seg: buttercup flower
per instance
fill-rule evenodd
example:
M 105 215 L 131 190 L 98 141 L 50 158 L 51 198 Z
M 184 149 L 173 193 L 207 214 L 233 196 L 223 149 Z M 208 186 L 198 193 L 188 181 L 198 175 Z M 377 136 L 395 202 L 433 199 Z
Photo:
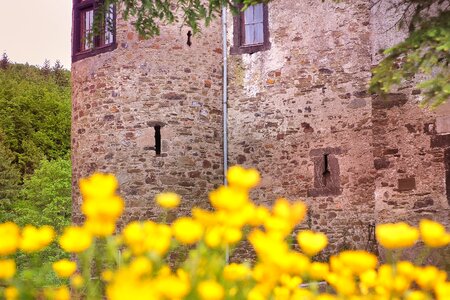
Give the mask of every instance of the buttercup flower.
M 67 278 L 69 277 L 76 271 L 77 267 L 76 263 L 72 261 L 66 260 L 68 259 L 64 259 L 56 262 L 52 264 L 52 267 L 56 274 L 61 278 Z
M 388 249 L 397 249 L 410 247 L 414 245 L 419 237 L 419 233 L 417 229 L 403 222 L 393 224 L 391 223 L 385 224 L 381 224 L 376 227 L 376 235 L 377 239 L 382 246 Z
M 450 234 L 446 232 L 445 228 L 442 224 L 426 219 L 422 219 L 419 224 L 420 234 L 422 239 L 427 246 L 432 247 L 444 247 L 450 243 Z
M 220 284 L 213 280 L 210 280 L 206 281 L 202 281 L 198 286 L 197 290 L 199 295 L 202 300 L 219 300 L 223 299 L 225 294 L 224 289 Z
M 180 204 L 181 198 L 178 194 L 170 192 L 165 192 L 167 193 L 161 193 L 157 195 L 156 195 L 155 199 L 158 205 L 164 208 L 169 209 L 177 207 Z
M 326 235 L 322 233 L 315 233 L 309 230 L 303 230 L 298 233 L 297 238 L 298 243 L 305 254 L 309 256 L 313 256 L 317 254 L 325 248 L 328 242 Z
M 256 169 L 245 169 L 240 166 L 233 166 L 228 169 L 227 175 L 227 179 L 230 186 L 238 187 L 245 189 L 249 189 L 253 188 L 258 185 L 261 179 L 259 173 Z
M 233 281 L 240 281 L 246 279 L 251 273 L 251 271 L 247 265 L 233 263 L 228 265 L 224 267 L 223 275 L 226 280 Z
M 6 288 L 5 288 L 4 292 L 5 298 L 7 300 L 14 300 L 18 299 L 19 295 L 19 292 L 16 287 L 10 286 Z
M 48 226 L 44 226 L 40 228 L 35 227 L 30 225 L 24 227 L 22 234 L 22 238 L 20 241 L 20 249 L 25 252 L 29 253 L 39 251 L 48 246 L 53 240 L 55 233 L 52 227 Z
M 203 232 L 202 225 L 198 222 L 191 218 L 184 217 L 176 220 L 172 225 L 173 233 L 176 239 L 183 244 L 191 245 L 197 242 L 201 239 Z
M 360 250 L 352 251 L 344 251 L 339 254 L 339 258 L 341 263 L 342 263 L 343 267 L 350 269 L 353 273 L 358 275 L 364 272 L 375 268 L 377 264 L 377 257 L 373 254 Z
M 20 231 L 19 227 L 15 224 L 11 222 L 7 222 L 0 225 L 0 256 L 5 256 L 14 253 L 17 249 L 19 245 L 20 237 Z
M 92 242 L 92 236 L 85 228 L 81 227 L 70 226 L 70 227 L 65 228 L 63 235 L 59 238 L 59 243 L 63 250 L 70 253 L 79 253 L 84 251 L 89 248 Z
M 84 281 L 83 277 L 79 274 L 74 274 L 70 279 L 71 286 L 76 289 L 78 289 L 82 287 L 84 283 Z
M 16 271 L 16 266 L 15 261 L 11 259 L 6 259 L 8 260 L 0 260 L 0 279 L 2 279 L 6 280 L 11 278 L 15 275 Z
M 88 178 L 81 179 L 79 184 L 81 193 L 83 197 L 87 199 L 94 198 L 109 198 L 115 195 L 115 192 L 118 187 L 118 182 L 114 175 L 111 174 L 95 173 Z
M 209 193 L 209 198 L 211 203 L 214 208 L 218 210 L 235 211 L 240 209 L 249 203 L 248 194 L 244 191 L 229 187 L 222 186 L 217 189 Z
M 45 292 L 47 299 L 56 300 L 70 300 L 70 292 L 67 286 L 60 286 L 62 287 L 46 289 Z

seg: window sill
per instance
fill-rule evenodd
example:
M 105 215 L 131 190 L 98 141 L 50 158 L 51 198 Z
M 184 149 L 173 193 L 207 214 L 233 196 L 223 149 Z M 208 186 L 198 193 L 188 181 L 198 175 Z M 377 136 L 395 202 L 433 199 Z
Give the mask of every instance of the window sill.
M 93 56 L 103 53 L 115 50 L 117 47 L 117 43 L 114 43 L 100 47 L 95 48 L 88 50 L 83 51 L 72 55 L 72 62 L 74 62 Z
M 258 52 L 269 50 L 271 47 L 271 45 L 269 41 L 268 43 L 253 45 L 246 45 L 238 47 L 235 46 L 231 47 L 230 52 L 231 55 L 251 54 Z

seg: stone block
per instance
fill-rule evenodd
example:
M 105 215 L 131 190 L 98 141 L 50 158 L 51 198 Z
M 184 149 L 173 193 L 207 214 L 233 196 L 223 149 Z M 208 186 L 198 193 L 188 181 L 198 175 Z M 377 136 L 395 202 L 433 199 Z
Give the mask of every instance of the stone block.
M 446 134 L 450 133 L 450 116 L 441 116 L 436 118 L 436 130 L 437 134 Z
M 398 191 L 408 191 L 416 189 L 416 184 L 415 177 L 412 177 L 408 178 L 398 179 Z

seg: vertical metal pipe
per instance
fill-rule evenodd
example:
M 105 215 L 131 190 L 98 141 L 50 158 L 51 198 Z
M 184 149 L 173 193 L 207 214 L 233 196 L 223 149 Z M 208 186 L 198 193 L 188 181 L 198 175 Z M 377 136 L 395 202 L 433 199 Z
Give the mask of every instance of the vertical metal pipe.
M 227 105 L 228 99 L 228 82 L 227 78 L 228 74 L 227 63 L 227 53 L 228 49 L 227 44 L 227 8 L 226 4 L 222 4 L 222 42 L 223 64 L 223 126 L 223 183 L 226 187 L 228 185 L 226 175 L 228 168 L 228 109 Z M 226 262 L 229 263 L 229 248 L 227 245 L 226 252 Z
M 222 40 L 223 46 L 222 44 L 223 60 L 223 159 L 224 169 L 223 167 L 224 175 L 224 180 L 223 178 L 224 185 L 227 185 L 226 173 L 228 168 L 228 110 L 227 106 L 228 98 L 228 82 L 227 77 L 228 75 L 227 62 L 227 7 L 225 4 L 222 7 Z

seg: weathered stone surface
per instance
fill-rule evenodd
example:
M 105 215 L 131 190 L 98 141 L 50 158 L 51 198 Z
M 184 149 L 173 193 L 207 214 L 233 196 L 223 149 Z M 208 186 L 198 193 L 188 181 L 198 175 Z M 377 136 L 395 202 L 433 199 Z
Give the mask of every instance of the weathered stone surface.
M 332 252 L 343 248 L 376 246 L 373 228 L 376 223 L 403 220 L 413 223 L 434 211 L 433 218 L 448 222 L 450 194 L 450 168 L 445 169 L 445 161 L 450 161 L 443 148 L 450 147 L 450 135 L 436 135 L 436 114 L 417 108 L 417 92 L 408 88 L 391 94 L 385 99 L 370 96 L 365 90 L 371 76 L 369 68 L 380 60 L 379 49 L 388 47 L 401 39 L 403 32 L 398 34 L 383 8 L 372 9 L 369 1 L 362 0 L 334 2 L 278 0 L 269 3 L 270 50 L 249 54 L 229 56 L 229 136 L 229 165 L 240 164 L 258 169 L 262 175 L 262 184 L 250 195 L 257 203 L 269 206 L 279 197 L 305 200 L 309 207 L 308 218 L 302 226 L 326 232 L 330 241 L 328 251 Z M 203 31 L 190 48 L 185 44 L 186 32 L 181 32 L 177 25 L 164 26 L 160 36 L 147 40 L 140 39 L 129 23 L 119 19 L 117 23 L 118 48 L 114 51 L 81 60 L 72 65 L 73 98 L 72 125 L 74 222 L 82 222 L 77 181 L 95 171 L 116 173 L 121 185 L 121 192 L 126 200 L 126 209 L 121 225 L 130 220 L 150 218 L 157 219 L 161 212 L 154 204 L 154 196 L 161 191 L 175 191 L 183 197 L 183 203 L 176 216 L 187 214 L 193 206 L 207 207 L 207 192 L 223 182 L 222 131 L 222 49 L 219 19 Z M 156 155 L 155 126 L 161 127 L 161 155 Z M 323 180 L 333 168 L 338 170 L 331 186 Z M 248 249 L 241 248 L 236 253 L 252 256 Z M 232 42 L 232 28 L 230 24 L 228 39 Z M 442 122 L 438 130 L 444 133 L 445 127 Z M 324 162 L 324 155 L 328 155 L 328 166 Z
M 398 179 L 398 190 L 401 191 L 408 191 L 416 189 L 416 182 L 414 177 L 410 178 L 408 178 Z

